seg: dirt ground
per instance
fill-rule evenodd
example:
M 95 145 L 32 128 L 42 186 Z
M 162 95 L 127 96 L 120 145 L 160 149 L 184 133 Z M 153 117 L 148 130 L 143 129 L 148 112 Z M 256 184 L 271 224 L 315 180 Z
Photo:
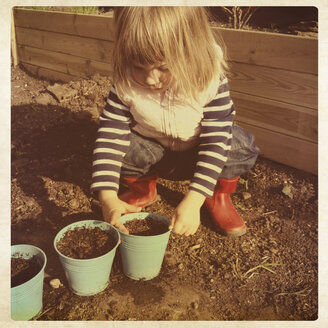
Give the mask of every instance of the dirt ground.
M 54 237 L 61 228 L 73 222 L 85 219 L 102 219 L 99 203 L 90 193 L 92 152 L 98 123 L 97 118 L 104 105 L 111 83 L 109 78 L 97 76 L 64 84 L 36 79 L 18 67 L 12 69 L 12 134 L 11 139 L 12 161 L 12 203 L 11 244 L 25 243 L 36 245 L 45 251 L 48 261 L 45 271 L 43 305 L 43 311 L 35 320 L 308 320 L 315 320 L 318 315 L 318 182 L 316 176 L 276 163 L 260 157 L 252 170 L 240 179 L 236 193 L 232 196 L 234 204 L 246 222 L 248 229 L 247 234 L 236 238 L 226 237 L 215 232 L 206 210 L 202 210 L 201 225 L 195 235 L 188 237 L 171 234 L 160 275 L 151 281 L 134 281 L 124 276 L 120 260 L 119 248 L 115 258 L 108 288 L 98 295 L 87 297 L 77 296 L 70 292 L 63 270 L 53 246 Z M 144 210 L 169 217 L 187 189 L 188 181 L 177 182 L 160 179 L 158 187 L 158 201 Z M 53 289 L 49 282 L 57 277 L 63 285 Z

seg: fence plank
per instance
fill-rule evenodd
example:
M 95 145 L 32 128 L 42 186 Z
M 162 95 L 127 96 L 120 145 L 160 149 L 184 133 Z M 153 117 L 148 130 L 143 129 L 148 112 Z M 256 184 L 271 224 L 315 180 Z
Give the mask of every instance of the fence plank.
M 267 158 L 298 169 L 315 174 L 318 174 L 318 144 L 284 135 L 280 133 L 274 132 L 260 127 L 237 121 L 237 124 L 244 128 L 255 136 L 255 143 L 260 149 L 261 155 Z
M 70 82 L 70 81 L 78 79 L 78 77 L 71 75 L 63 73 L 49 69 L 40 67 L 25 63 L 21 63 L 21 66 L 29 72 L 39 77 L 40 78 L 45 78 L 48 80 L 66 82 Z
M 318 81 L 316 75 L 301 73 L 246 64 L 238 63 L 233 62 L 231 67 L 230 82 L 231 90 L 279 101 L 306 107 L 317 109 L 318 105 Z
M 58 53 L 46 50 L 24 46 L 19 46 L 18 49 L 19 56 L 22 62 L 33 65 L 71 75 L 81 77 L 88 77 L 96 73 L 105 74 L 112 74 L 112 66 L 108 64 L 66 54 Z
M 274 33 L 218 28 L 213 27 L 212 30 L 218 39 L 220 35 L 226 44 L 229 60 L 238 62 L 283 69 L 314 74 L 318 74 L 318 39 Z
M 112 59 L 112 55 L 113 43 L 109 41 L 82 37 L 52 32 L 42 31 L 18 27 L 16 29 L 18 44 L 62 53 L 104 62 L 110 63 Z
M 41 11 L 26 9 L 21 9 L 15 8 L 14 11 L 16 26 L 40 30 L 49 31 L 66 34 L 70 34 L 79 36 L 112 41 L 114 40 L 114 31 L 113 18 L 106 16 L 89 15 L 46 11 Z
M 240 121 L 254 125 L 257 125 L 267 129 L 306 140 L 316 143 L 318 142 L 318 111 L 303 107 L 262 98 L 231 91 L 231 96 L 236 107 L 236 118 Z
M 13 10 L 11 12 L 11 53 L 13 61 L 13 63 L 15 67 L 17 66 L 19 62 L 17 50 L 17 43 L 15 27 L 15 23 L 14 19 Z

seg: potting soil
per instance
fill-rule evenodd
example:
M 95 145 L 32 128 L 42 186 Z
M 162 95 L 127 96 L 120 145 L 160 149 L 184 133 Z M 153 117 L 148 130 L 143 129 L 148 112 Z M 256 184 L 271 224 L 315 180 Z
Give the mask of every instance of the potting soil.
M 57 246 L 58 249 L 62 254 L 71 258 L 80 259 L 88 259 L 98 257 L 103 255 L 107 253 L 115 247 L 116 243 L 113 231 L 104 231 L 98 227 L 92 228 L 80 227 L 76 227 L 75 229 L 67 231 L 63 237 L 63 238 L 58 241 Z
M 26 282 L 32 278 L 40 271 L 42 266 L 34 259 L 34 257 L 30 259 L 26 259 L 19 257 L 12 257 L 11 260 L 11 287 L 15 287 L 22 284 Z
M 136 218 L 125 223 L 124 222 L 124 226 L 128 229 L 129 233 L 129 234 L 143 236 L 149 236 L 158 235 L 164 233 L 168 231 L 168 226 L 166 223 L 156 219 L 154 219 L 151 217 L 147 217 L 144 219 L 140 220 Z

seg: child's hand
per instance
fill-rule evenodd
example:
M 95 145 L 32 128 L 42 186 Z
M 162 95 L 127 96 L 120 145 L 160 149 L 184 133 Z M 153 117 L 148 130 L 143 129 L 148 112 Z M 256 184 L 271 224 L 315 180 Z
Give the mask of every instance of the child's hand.
M 205 200 L 205 196 L 201 195 L 201 194 L 194 191 L 190 190 L 184 198 L 176 208 L 174 213 L 172 219 L 169 229 L 173 229 L 173 232 L 187 236 L 192 235 L 196 232 L 200 223 L 200 209 L 202 205 Z
M 107 190 L 101 190 L 99 193 L 99 198 L 101 205 L 104 221 L 105 221 L 116 227 L 124 233 L 128 233 L 128 231 L 125 227 L 120 221 L 121 215 L 130 212 L 140 212 L 141 208 L 134 205 L 131 205 L 119 199 L 116 192 Z

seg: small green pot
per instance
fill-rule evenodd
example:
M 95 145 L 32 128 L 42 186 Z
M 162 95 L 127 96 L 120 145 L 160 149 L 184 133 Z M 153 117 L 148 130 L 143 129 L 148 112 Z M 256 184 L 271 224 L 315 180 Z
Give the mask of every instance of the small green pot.
M 82 296 L 88 296 L 96 294 L 102 291 L 107 287 L 116 250 L 120 242 L 120 236 L 118 231 L 113 226 L 106 222 L 94 220 L 84 220 L 82 221 L 76 222 L 65 227 L 59 231 L 54 240 L 54 247 L 59 256 L 61 262 L 65 272 L 69 287 L 73 293 Z M 78 259 L 70 258 L 61 253 L 57 248 L 57 242 L 64 236 L 67 231 L 75 229 L 77 227 L 93 228 L 98 227 L 105 231 L 115 230 L 116 245 L 114 248 L 104 255 L 90 259 Z
M 11 288 L 11 318 L 14 320 L 29 320 L 36 316 L 42 309 L 44 271 L 47 260 L 45 253 L 39 248 L 33 245 L 21 244 L 20 245 L 11 245 L 11 257 L 22 258 L 28 260 L 34 257 L 41 267 L 41 270 L 31 279 L 17 286 Z
M 164 257 L 165 252 L 168 242 L 170 236 L 171 230 L 169 230 L 162 234 L 151 236 L 140 236 L 127 234 L 120 231 L 121 238 L 122 242 L 120 246 L 120 250 L 122 261 L 123 271 L 125 275 L 134 280 L 149 280 L 154 278 L 159 275 Z M 131 220 L 136 219 L 142 220 L 148 217 L 150 217 L 156 220 L 161 220 L 169 225 L 170 220 L 160 215 L 142 212 L 140 213 L 133 213 L 127 214 L 121 217 L 121 221 L 123 224 Z

